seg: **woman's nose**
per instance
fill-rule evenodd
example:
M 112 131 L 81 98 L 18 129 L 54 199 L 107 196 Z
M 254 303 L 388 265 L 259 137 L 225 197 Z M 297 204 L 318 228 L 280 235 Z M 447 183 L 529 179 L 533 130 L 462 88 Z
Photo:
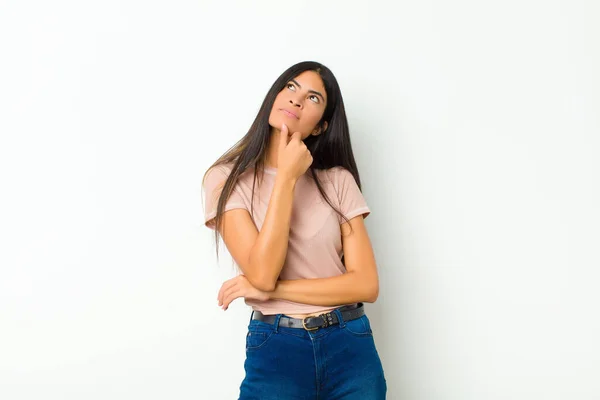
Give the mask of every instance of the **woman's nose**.
M 299 102 L 294 99 L 290 99 L 290 103 L 294 106 L 300 107 L 302 106 L 300 102 Z

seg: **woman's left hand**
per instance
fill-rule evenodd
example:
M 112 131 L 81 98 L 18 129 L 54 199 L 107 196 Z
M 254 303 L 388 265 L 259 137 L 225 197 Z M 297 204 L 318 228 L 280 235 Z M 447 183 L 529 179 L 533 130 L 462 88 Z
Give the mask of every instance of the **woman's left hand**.
M 218 305 L 222 307 L 226 311 L 230 303 L 237 298 L 242 297 L 249 299 L 263 301 L 270 299 L 269 293 L 256 289 L 248 280 L 244 275 L 240 275 L 224 282 L 218 294 Z

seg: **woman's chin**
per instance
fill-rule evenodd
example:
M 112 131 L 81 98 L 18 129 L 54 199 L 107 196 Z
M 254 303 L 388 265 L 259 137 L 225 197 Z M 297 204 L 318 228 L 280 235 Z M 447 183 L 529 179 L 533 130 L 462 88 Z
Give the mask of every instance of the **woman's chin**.
M 282 128 L 282 124 L 284 124 L 285 123 L 288 128 L 288 130 L 291 130 L 290 127 L 289 121 L 286 121 L 282 119 L 275 119 L 273 120 L 269 120 L 269 123 L 270 127 L 275 129 L 279 130 Z

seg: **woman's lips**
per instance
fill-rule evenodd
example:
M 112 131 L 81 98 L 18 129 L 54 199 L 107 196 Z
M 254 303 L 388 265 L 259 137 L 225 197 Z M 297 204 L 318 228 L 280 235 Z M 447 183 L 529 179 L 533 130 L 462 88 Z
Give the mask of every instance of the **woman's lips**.
M 281 111 L 286 115 L 293 118 L 297 118 L 297 116 L 295 114 L 291 113 L 286 110 L 282 109 Z

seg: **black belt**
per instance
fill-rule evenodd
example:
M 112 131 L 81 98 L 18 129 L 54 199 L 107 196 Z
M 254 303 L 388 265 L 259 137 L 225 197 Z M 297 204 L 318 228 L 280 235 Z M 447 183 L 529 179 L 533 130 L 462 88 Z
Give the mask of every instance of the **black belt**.
M 336 313 L 332 310 L 329 312 L 314 316 L 310 316 L 303 319 L 289 317 L 282 315 L 279 320 L 279 326 L 293 328 L 302 328 L 309 331 L 316 330 L 320 328 L 325 328 L 332 325 L 339 324 L 339 321 Z M 364 304 L 361 302 L 357 304 L 340 307 L 338 309 L 341 313 L 344 321 L 349 321 L 359 318 L 365 314 L 364 309 Z M 270 324 L 274 324 L 277 315 L 265 315 L 258 311 L 253 311 L 252 319 L 262 321 Z

